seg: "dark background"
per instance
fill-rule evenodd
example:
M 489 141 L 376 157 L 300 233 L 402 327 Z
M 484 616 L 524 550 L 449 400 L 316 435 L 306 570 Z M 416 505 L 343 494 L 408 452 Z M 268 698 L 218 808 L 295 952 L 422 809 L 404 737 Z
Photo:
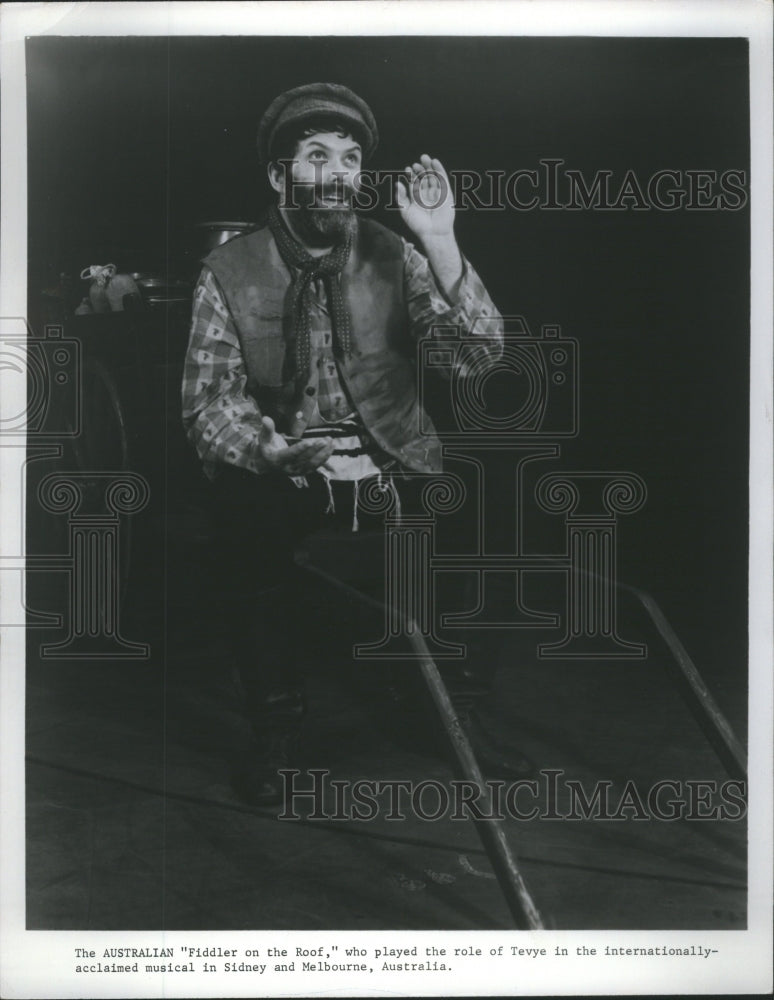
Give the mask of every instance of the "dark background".
M 40 290 L 90 264 L 114 261 L 123 270 L 177 269 L 189 225 L 209 219 L 256 219 L 269 198 L 258 164 L 254 141 L 258 119 L 269 101 L 284 88 L 320 79 L 344 82 L 370 102 L 382 134 L 373 167 L 398 168 L 427 151 L 451 169 L 514 171 L 555 156 L 590 179 L 597 169 L 612 170 L 618 180 L 631 167 L 643 183 L 658 169 L 748 170 L 749 150 L 747 45 L 742 39 L 448 38 L 37 38 L 27 43 L 30 315 Z M 749 300 L 749 210 L 737 211 L 516 211 L 459 213 L 457 236 L 504 314 L 522 313 L 534 329 L 552 322 L 580 342 L 580 436 L 564 445 L 561 460 L 550 468 L 628 470 L 641 474 L 650 491 L 645 509 L 620 523 L 620 577 L 655 594 L 701 669 L 714 664 L 744 687 L 746 677 Z

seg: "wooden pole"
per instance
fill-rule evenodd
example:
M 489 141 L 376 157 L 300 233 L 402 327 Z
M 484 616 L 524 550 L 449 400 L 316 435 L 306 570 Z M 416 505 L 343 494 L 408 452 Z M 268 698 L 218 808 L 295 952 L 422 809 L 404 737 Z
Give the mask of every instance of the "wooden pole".
M 737 738 L 730 724 L 712 696 L 696 666 L 653 597 L 645 592 L 633 587 L 621 585 L 622 589 L 630 591 L 643 605 L 669 648 L 682 675 L 692 691 L 703 719 L 708 723 L 710 730 L 719 738 L 722 751 L 719 755 L 728 772 L 735 778 L 747 778 L 747 757 L 745 749 Z
M 478 786 L 485 805 L 483 812 L 494 818 L 472 818 L 518 929 L 544 929 L 543 922 L 520 873 L 515 856 L 508 843 L 503 821 L 493 815 L 491 792 L 484 779 L 468 737 L 457 716 L 444 681 L 426 646 L 424 639 L 417 629 L 409 629 L 409 639 L 420 659 L 421 673 L 440 716 L 463 776 Z
M 545 929 L 539 912 L 524 882 L 506 836 L 504 822 L 494 815 L 491 792 L 485 781 L 468 738 L 457 716 L 444 681 L 428 649 L 424 639 L 415 623 L 405 620 L 408 639 L 419 659 L 421 673 L 441 720 L 464 778 L 479 787 L 483 805 L 481 812 L 494 818 L 487 819 L 471 816 L 517 928 L 534 930 Z M 299 565 L 366 605 L 383 611 L 383 604 L 310 563 L 303 553 L 299 553 L 296 560 Z

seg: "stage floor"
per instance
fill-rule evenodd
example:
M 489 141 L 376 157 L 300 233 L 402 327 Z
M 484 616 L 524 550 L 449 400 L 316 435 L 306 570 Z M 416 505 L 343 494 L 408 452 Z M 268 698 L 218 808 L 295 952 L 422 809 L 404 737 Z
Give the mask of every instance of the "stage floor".
M 405 819 L 335 819 L 330 795 L 325 819 L 279 820 L 279 809 L 243 806 L 229 786 L 228 754 L 248 737 L 224 641 L 172 609 L 148 662 L 43 661 L 35 655 L 36 644 L 49 638 L 37 630 L 27 665 L 27 926 L 32 929 L 494 929 L 514 926 L 473 824 L 445 814 L 433 822 L 405 812 Z M 729 776 L 674 682 L 669 653 L 640 610 L 623 608 L 628 638 L 648 643 L 645 660 L 563 661 L 539 659 L 534 648 L 546 636 L 533 630 L 466 630 L 469 663 L 486 662 L 494 673 L 494 688 L 481 707 L 481 719 L 501 744 L 522 750 L 543 770 L 559 771 L 556 813 L 568 814 L 567 781 L 578 781 L 588 797 L 599 782 L 606 782 L 613 812 L 630 781 L 644 799 L 658 781 L 674 781 L 658 801 L 689 797 L 688 781 L 723 784 Z M 546 926 L 558 929 L 743 929 L 746 925 L 746 820 L 634 818 L 634 807 L 618 818 L 507 819 L 508 838 Z M 344 631 L 328 616 L 330 630 L 310 653 L 310 712 L 301 749 L 301 768 L 329 769 L 331 779 L 450 782 L 453 770 L 427 737 L 432 715 L 419 707 L 402 717 L 386 708 L 379 664 L 349 666 Z M 745 737 L 746 697 L 744 681 L 718 664 L 698 665 L 740 739 Z M 423 805 L 432 814 L 436 800 L 429 791 Z M 533 803 L 526 794 L 517 801 L 525 812 Z

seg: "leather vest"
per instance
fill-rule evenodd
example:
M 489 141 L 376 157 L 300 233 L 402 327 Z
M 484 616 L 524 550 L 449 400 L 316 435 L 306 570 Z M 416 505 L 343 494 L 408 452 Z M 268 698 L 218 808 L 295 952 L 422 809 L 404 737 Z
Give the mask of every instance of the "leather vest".
M 359 219 L 350 257 L 341 274 L 343 296 L 351 318 L 352 355 L 338 358 L 340 377 L 367 430 L 382 449 L 414 471 L 432 472 L 441 470 L 441 447 L 430 419 L 419 405 L 416 380 L 417 346 L 409 334 L 409 319 L 403 287 L 403 243 L 397 235 L 371 220 Z M 269 226 L 234 239 L 211 252 L 204 261 L 218 281 L 238 333 L 247 371 L 247 391 L 253 396 L 262 412 L 274 418 L 279 430 L 299 437 L 314 411 L 314 401 L 293 376 L 294 335 L 290 304 L 291 274 L 280 255 Z

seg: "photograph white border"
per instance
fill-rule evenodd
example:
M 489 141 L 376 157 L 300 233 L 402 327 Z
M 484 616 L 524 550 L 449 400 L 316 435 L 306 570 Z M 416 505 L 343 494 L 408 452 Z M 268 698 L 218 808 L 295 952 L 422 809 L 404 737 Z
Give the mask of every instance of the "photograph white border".
M 261 983 L 240 977 L 213 976 L 205 980 L 132 978 L 130 985 L 94 980 L 91 985 L 71 972 L 74 947 L 98 939 L 100 947 L 200 944 L 239 947 L 274 942 L 286 945 L 336 943 L 337 932 L 73 932 L 25 931 L 24 807 L 24 622 L 4 626 L 0 635 L 1 791 L 0 850 L 0 994 L 4 997 L 171 997 L 332 995 L 541 995 L 665 993 L 699 994 L 764 993 L 771 991 L 772 917 L 772 331 L 772 26 L 769 0 L 700 0 L 696 2 L 591 0 L 582 3 L 551 0 L 470 3 L 453 0 L 390 0 L 379 3 L 84 3 L 4 4 L 0 10 L 0 73 L 2 80 L 2 202 L 0 250 L 0 317 L 25 317 L 27 304 L 25 36 L 40 35 L 546 35 L 748 37 L 750 48 L 751 193 L 752 263 L 751 274 L 750 523 L 749 886 L 747 931 L 668 932 L 670 945 L 682 947 L 701 942 L 722 951 L 713 961 L 563 958 L 558 962 L 509 964 L 502 975 L 496 961 L 457 969 L 452 977 L 371 977 L 342 984 L 322 973 L 284 988 L 275 976 Z M 663 941 L 663 932 L 475 932 L 485 951 L 506 941 L 533 947 L 600 945 L 636 946 Z M 0 448 L 0 556 L 24 554 L 18 448 Z M 447 947 L 470 942 L 471 932 L 362 932 L 346 932 L 347 940 L 420 944 L 443 938 Z M 10 621 L 22 606 L 23 573 L 3 572 L 0 621 Z M 22 412 L 24 387 L 16 379 L 0 396 L 0 416 Z

